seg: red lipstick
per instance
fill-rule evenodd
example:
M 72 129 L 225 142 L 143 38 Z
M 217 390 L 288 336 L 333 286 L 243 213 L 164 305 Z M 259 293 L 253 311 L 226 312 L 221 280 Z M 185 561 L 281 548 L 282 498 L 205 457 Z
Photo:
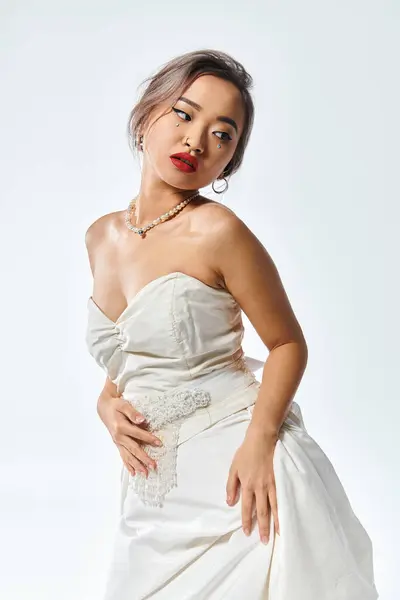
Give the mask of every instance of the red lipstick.
M 192 173 L 196 171 L 198 167 L 198 162 L 196 158 L 188 153 L 185 152 L 181 153 L 177 153 L 170 156 L 172 163 L 179 169 L 187 173 Z

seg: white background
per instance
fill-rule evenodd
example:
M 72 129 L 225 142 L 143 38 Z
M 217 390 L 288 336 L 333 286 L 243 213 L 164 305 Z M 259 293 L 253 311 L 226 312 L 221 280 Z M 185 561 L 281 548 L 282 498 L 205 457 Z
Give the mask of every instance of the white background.
M 1 359 L 2 417 L 0 421 L 1 563 L 0 596 L 6 600 L 100 600 L 119 509 L 119 454 L 96 412 L 97 397 L 105 376 L 86 351 L 84 341 L 87 299 L 91 292 L 91 277 L 83 239 L 88 225 L 102 214 L 125 208 L 139 187 L 139 170 L 129 151 L 124 128 L 140 82 L 170 58 L 187 51 L 209 47 L 229 52 L 242 62 L 255 79 L 256 124 L 241 171 L 231 179 L 229 192 L 222 198 L 205 189 L 204 193 L 231 206 L 259 237 L 274 258 L 309 345 L 309 364 L 295 399 L 300 404 L 308 430 L 332 460 L 355 511 L 373 540 L 377 586 L 382 600 L 397 599 L 395 554 L 398 550 L 400 489 L 396 454 L 399 450 L 399 233 L 399 4 L 395 1 L 351 1 L 214 2 L 22 1 L 1 1 L 1 238 Z M 245 351 L 264 360 L 268 353 L 250 326 L 245 337 Z

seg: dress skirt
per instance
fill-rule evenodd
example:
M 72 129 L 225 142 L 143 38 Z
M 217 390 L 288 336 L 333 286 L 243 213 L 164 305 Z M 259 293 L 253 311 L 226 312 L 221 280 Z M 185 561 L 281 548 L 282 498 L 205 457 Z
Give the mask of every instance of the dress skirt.
M 272 515 L 269 544 L 265 545 L 260 540 L 257 521 L 254 512 L 251 534 L 247 537 L 242 530 L 241 495 L 234 506 L 226 504 L 226 485 L 230 466 L 236 451 L 242 442 L 251 419 L 254 404 L 230 414 L 198 432 L 183 436 L 178 448 L 176 465 L 179 484 L 168 493 L 162 508 L 146 505 L 139 499 L 129 482 L 131 476 L 124 466 L 122 470 L 121 512 L 116 533 L 112 562 L 109 570 L 104 600 L 374 600 L 378 597 L 373 578 L 372 545 L 369 537 L 354 513 L 340 481 L 327 457 L 306 430 L 299 405 L 293 402 L 291 411 L 282 426 L 274 455 L 274 472 L 276 481 L 280 535 L 275 535 Z

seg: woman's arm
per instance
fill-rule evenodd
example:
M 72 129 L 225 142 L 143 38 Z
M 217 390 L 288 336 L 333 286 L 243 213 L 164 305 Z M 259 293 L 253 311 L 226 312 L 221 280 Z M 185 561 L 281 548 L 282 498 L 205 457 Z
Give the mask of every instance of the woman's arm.
M 242 524 L 244 532 L 249 535 L 251 530 L 253 505 L 255 501 L 260 538 L 265 544 L 269 541 L 271 512 L 274 519 L 276 533 L 280 533 L 276 486 L 273 465 L 274 450 L 279 438 L 279 432 L 306 367 L 308 356 L 307 344 L 300 326 L 295 316 L 274 263 L 266 250 L 257 238 L 236 215 L 225 212 L 217 224 L 217 233 L 214 226 L 214 255 L 218 261 L 216 269 L 228 289 L 246 314 L 269 351 L 268 357 L 264 366 L 262 380 L 249 425 L 242 444 L 235 454 L 230 468 L 226 486 L 227 502 L 233 506 L 242 495 Z
M 258 397 L 253 412 L 250 431 L 254 429 L 276 438 L 289 410 L 290 405 L 304 373 L 308 358 L 308 348 L 301 328 L 293 311 L 274 262 L 259 240 L 236 215 L 225 212 L 218 225 L 218 235 L 213 237 L 215 241 L 214 255 L 218 258 L 217 270 L 225 282 L 226 286 L 240 305 L 269 351 L 268 357 L 265 363 Z
M 105 425 L 105 415 L 108 407 L 116 397 L 117 398 L 122 396 L 118 393 L 117 386 L 111 380 L 107 375 L 104 386 L 98 398 L 97 403 L 97 410 L 98 414 L 101 419 Z

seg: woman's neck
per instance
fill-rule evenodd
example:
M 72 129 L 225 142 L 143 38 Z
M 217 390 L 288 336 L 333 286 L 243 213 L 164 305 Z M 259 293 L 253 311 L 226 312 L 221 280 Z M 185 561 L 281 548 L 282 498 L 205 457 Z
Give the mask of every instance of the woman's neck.
M 142 225 L 152 221 L 176 206 L 183 200 L 194 194 L 198 190 L 182 190 L 170 186 L 166 186 L 165 182 L 151 183 L 146 184 L 142 181 L 139 191 L 136 197 L 136 219 L 138 224 Z

